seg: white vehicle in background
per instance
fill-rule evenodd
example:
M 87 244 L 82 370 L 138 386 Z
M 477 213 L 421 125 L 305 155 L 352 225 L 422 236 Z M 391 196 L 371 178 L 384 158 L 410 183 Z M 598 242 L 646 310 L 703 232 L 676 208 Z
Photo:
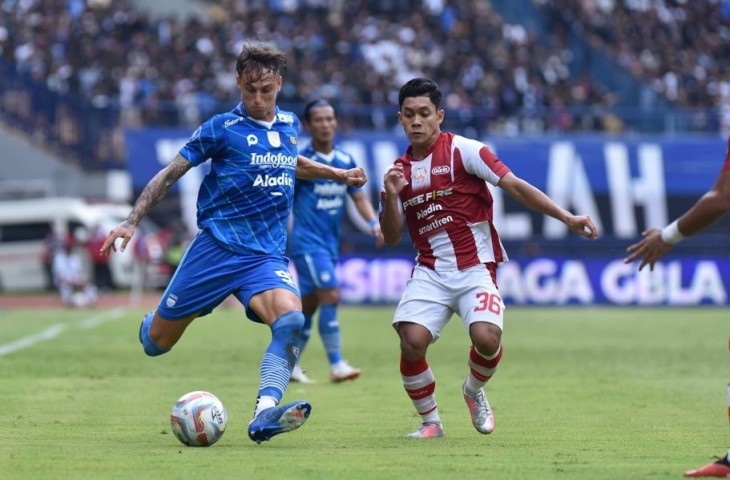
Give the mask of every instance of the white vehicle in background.
M 113 203 L 96 203 L 77 198 L 60 197 L 5 201 L 0 201 L 0 291 L 27 291 L 48 289 L 51 281 L 44 257 L 47 252 L 47 242 L 52 234 L 63 238 L 73 235 L 79 243 L 83 243 L 97 226 L 105 233 L 128 217 L 132 205 Z M 109 265 L 114 283 L 117 287 L 129 288 L 139 281 L 135 276 L 134 242 L 139 233 L 146 233 L 147 257 L 154 259 L 146 268 L 146 282 L 149 287 L 163 286 L 167 279 L 158 278 L 154 260 L 162 257 L 162 248 L 155 240 L 159 227 L 146 220 L 137 229 L 137 233 L 123 253 L 118 251 L 109 256 Z M 80 248 L 85 263 L 91 276 L 91 263 L 86 249 Z

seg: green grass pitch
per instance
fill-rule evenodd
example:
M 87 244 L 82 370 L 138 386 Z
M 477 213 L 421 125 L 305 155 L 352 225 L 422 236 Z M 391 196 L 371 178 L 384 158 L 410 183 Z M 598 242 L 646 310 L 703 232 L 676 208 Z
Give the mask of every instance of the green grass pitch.
M 468 339 L 459 319 L 455 317 L 430 351 L 429 360 L 437 379 L 437 396 L 446 437 L 424 441 L 403 438 L 420 423 L 402 387 L 398 369 L 398 339 L 390 325 L 393 308 L 341 308 L 345 358 L 365 372 L 358 381 L 336 385 L 327 382 L 327 364 L 316 332 L 301 362 L 317 385 L 292 384 L 283 401 L 306 399 L 314 406 L 309 421 L 300 429 L 259 445 L 248 440 L 245 429 L 253 411 L 261 355 L 269 339 L 268 328 L 249 322 L 238 308 L 220 309 L 194 323 L 171 353 L 155 359 L 144 356 L 136 337 L 142 311 L 3 310 L 0 314 L 0 469 L 1 479 L 407 479 L 679 479 L 683 471 L 707 463 L 730 446 L 725 389 L 730 375 L 727 347 L 730 321 L 728 309 L 570 308 L 507 308 L 503 361 L 486 390 L 497 420 L 494 434 L 481 436 L 472 427 L 459 389 L 465 376 Z M 187 448 L 178 443 L 169 429 L 169 411 L 176 398 L 191 390 L 209 390 L 226 404 L 230 424 L 221 441 L 209 448 Z

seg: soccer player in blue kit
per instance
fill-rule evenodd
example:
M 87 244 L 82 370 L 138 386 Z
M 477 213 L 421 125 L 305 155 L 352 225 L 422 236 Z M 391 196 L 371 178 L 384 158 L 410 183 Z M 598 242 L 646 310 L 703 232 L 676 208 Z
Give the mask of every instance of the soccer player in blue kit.
M 295 114 L 279 110 L 276 101 L 286 67 L 286 55 L 279 50 L 266 45 L 252 44 L 243 48 L 236 62 L 236 81 L 242 102 L 229 112 L 213 116 L 199 127 L 174 159 L 151 179 L 140 195 L 127 219 L 111 231 L 101 249 L 104 255 L 116 250 L 115 240 L 122 238 L 120 248 L 123 252 L 141 219 L 163 198 L 171 186 L 191 168 L 211 159 L 211 169 L 201 184 L 197 203 L 199 232 L 187 249 L 156 309 L 146 315 L 140 327 L 139 339 L 147 356 L 158 356 L 169 351 L 194 319 L 208 314 L 231 294 L 241 301 L 250 320 L 270 326 L 272 337 L 260 364 L 260 381 L 254 416 L 248 427 L 249 438 L 258 443 L 300 427 L 310 415 L 311 405 L 305 401 L 296 401 L 278 406 L 288 386 L 292 369 L 296 362 L 304 319 L 298 289 L 289 273 L 284 251 L 287 237 L 286 227 L 293 200 L 295 178 L 325 178 L 360 187 L 366 180 L 361 168 L 343 170 L 311 161 L 297 154 L 298 119 Z
M 339 258 L 340 240 L 340 228 L 345 208 L 346 193 L 350 195 L 360 215 L 367 221 L 378 247 L 383 244 L 379 223 L 373 208 L 367 197 L 359 188 L 324 179 L 298 181 L 295 187 L 293 214 L 293 223 L 289 238 L 288 252 L 296 267 L 305 320 L 300 345 L 300 359 L 311 334 L 313 316 L 319 307 L 318 329 L 330 367 L 330 381 L 337 383 L 355 379 L 361 374 L 361 370 L 353 367 L 343 359 L 341 351 L 340 328 L 337 316 L 337 306 L 339 302 L 339 284 L 335 269 Z M 337 121 L 335 108 L 326 100 L 319 99 L 306 104 L 303 113 L 303 123 L 312 136 L 311 142 L 300 154 L 316 162 L 343 169 L 351 169 L 357 166 L 351 156 L 335 144 Z M 303 383 L 313 383 L 297 362 L 290 379 Z

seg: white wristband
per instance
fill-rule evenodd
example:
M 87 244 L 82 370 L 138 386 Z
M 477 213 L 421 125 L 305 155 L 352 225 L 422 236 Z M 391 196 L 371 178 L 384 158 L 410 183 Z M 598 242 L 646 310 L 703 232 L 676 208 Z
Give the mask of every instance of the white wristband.
M 671 223 L 662 229 L 661 233 L 661 237 L 664 242 L 670 245 L 674 245 L 685 239 L 685 236 L 679 231 L 678 224 L 678 220 L 676 220 Z

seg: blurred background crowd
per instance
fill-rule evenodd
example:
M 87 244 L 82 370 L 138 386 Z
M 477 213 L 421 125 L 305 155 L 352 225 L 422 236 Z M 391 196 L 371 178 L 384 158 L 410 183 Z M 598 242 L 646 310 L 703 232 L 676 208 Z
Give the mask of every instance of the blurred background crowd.
M 245 41 L 270 41 L 291 54 L 280 104 L 295 111 L 316 96 L 330 99 L 338 104 L 344 129 L 392 129 L 396 126 L 397 88 L 414 75 L 436 78 L 446 93 L 447 127 L 472 136 L 536 134 L 555 132 L 606 132 L 613 133 L 685 131 L 714 132 L 728 130 L 730 105 L 730 0 L 534 0 L 530 1 L 488 0 L 240 0 L 160 1 L 150 5 L 129 0 L 1 0 L 0 11 L 0 114 L 36 141 L 51 145 L 88 169 L 114 168 L 123 164 L 123 129 L 147 126 L 188 126 L 191 130 L 214 112 L 229 110 L 237 101 L 234 64 Z

